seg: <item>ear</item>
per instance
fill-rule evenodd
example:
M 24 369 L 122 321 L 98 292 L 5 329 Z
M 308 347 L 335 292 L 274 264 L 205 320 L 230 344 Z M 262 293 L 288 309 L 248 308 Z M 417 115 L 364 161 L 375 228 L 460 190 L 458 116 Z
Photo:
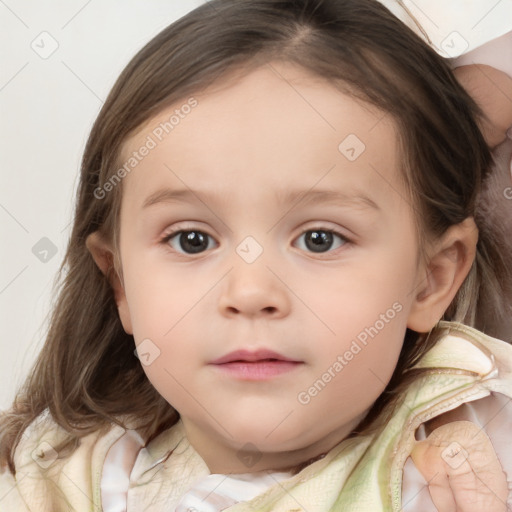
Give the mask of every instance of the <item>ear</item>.
M 420 279 L 415 292 L 416 296 L 409 313 L 407 327 L 417 332 L 429 332 L 443 316 L 470 270 L 476 254 L 476 246 L 478 239 L 478 229 L 472 217 L 468 217 L 461 223 L 450 227 L 446 232 L 434 245 L 430 252 L 427 264 L 423 268 L 419 275 Z
M 133 334 L 133 332 L 129 310 L 124 288 L 122 272 L 119 272 L 115 265 L 115 252 L 110 243 L 106 241 L 102 235 L 97 230 L 89 235 L 86 240 L 86 246 L 98 267 L 108 280 L 114 291 L 115 299 L 118 309 L 120 318 L 125 332 L 129 334 Z

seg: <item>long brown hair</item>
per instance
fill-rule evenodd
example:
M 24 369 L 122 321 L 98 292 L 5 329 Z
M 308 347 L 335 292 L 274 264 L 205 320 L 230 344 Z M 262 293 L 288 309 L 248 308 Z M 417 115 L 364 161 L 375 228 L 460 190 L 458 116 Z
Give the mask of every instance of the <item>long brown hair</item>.
M 121 145 L 131 133 L 163 109 L 194 94 L 234 70 L 248 70 L 277 58 L 297 64 L 338 86 L 339 90 L 376 106 L 393 117 L 399 128 L 399 143 L 403 164 L 402 174 L 415 207 L 418 226 L 425 237 L 435 237 L 472 215 L 480 222 L 474 206 L 492 158 L 476 123 L 477 107 L 455 79 L 447 64 L 440 56 L 375 0 L 210 0 L 166 28 L 138 52 L 118 78 L 92 128 L 82 160 L 72 232 L 54 289 L 58 298 L 52 313 L 45 345 L 10 410 L 0 420 L 0 462 L 7 462 L 14 473 L 13 453 L 25 429 L 41 412 L 48 410 L 55 422 L 71 434 L 67 446 L 70 452 L 82 436 L 115 423 L 123 424 L 122 418 L 132 418 L 148 441 L 177 421 L 178 414 L 151 385 L 134 353 L 134 340 L 122 328 L 109 280 L 97 267 L 84 243 L 88 235 L 98 229 L 117 249 L 122 183 L 99 200 L 96 192 L 119 170 Z M 482 328 L 476 320 L 483 289 L 488 297 L 500 297 L 501 290 L 496 275 L 506 276 L 506 266 L 485 233 L 481 228 L 474 265 L 444 317 Z M 391 381 L 359 429 L 370 428 L 378 413 L 394 396 L 408 369 L 437 339 L 435 330 L 429 335 L 407 331 L 401 356 Z

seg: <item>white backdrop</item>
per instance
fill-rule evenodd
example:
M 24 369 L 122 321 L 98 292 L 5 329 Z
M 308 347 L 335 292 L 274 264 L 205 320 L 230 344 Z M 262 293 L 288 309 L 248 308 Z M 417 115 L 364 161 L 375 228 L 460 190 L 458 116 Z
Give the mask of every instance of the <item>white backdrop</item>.
M 47 327 L 47 316 L 52 305 L 51 286 L 63 257 L 69 234 L 81 157 L 89 131 L 110 89 L 121 71 L 131 58 L 142 46 L 167 25 L 202 4 L 202 0 L 52 0 L 42 2 L 35 0 L 0 0 L 0 235 L 1 239 L 0 292 L 0 318 L 2 329 L 0 348 L 0 410 L 9 407 L 17 387 L 22 383 L 44 340 Z

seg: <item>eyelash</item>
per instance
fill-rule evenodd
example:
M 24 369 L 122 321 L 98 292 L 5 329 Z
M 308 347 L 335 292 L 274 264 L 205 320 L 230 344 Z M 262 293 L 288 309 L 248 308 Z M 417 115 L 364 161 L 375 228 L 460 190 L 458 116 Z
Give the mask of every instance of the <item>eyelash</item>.
M 182 233 L 195 232 L 200 233 L 212 239 L 215 238 L 208 233 L 199 229 L 191 228 L 182 228 L 178 227 L 171 231 L 165 233 L 158 243 L 167 247 L 170 251 L 182 257 L 191 257 L 195 254 L 184 253 L 177 251 L 169 246 L 169 241 L 178 235 Z M 311 254 L 315 254 L 320 257 L 326 254 L 334 253 L 348 245 L 353 243 L 352 240 L 341 233 L 335 230 L 325 227 L 319 226 L 315 226 L 302 231 L 298 238 L 309 232 L 322 232 L 334 235 L 340 238 L 344 242 L 341 246 L 333 250 L 329 250 L 325 252 L 320 252 L 316 253 L 312 251 L 307 251 Z M 209 249 L 207 249 L 197 254 L 203 254 Z

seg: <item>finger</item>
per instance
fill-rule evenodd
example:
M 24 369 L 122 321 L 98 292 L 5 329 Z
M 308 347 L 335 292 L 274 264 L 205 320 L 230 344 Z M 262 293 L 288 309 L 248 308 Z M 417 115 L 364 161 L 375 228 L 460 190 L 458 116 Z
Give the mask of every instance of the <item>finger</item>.
M 433 502 L 440 512 L 450 511 L 465 512 L 479 512 L 483 510 L 490 510 L 498 512 L 505 511 L 508 494 L 508 485 L 507 480 L 489 437 L 473 423 L 466 421 L 457 421 L 442 426 L 433 431 L 426 441 L 419 442 L 411 455 L 413 461 L 429 483 L 429 489 Z
M 417 443 L 411 453 L 411 457 L 415 465 L 426 481 L 432 501 L 438 512 L 457 512 L 455 498 L 448 480 L 448 476 L 441 458 L 439 447 L 433 445 L 431 440 L 426 440 Z
M 473 512 L 487 510 L 499 512 L 506 511 L 506 503 L 508 496 L 508 485 L 506 477 L 491 441 L 485 432 L 477 426 L 470 422 L 462 422 L 452 430 L 446 428 L 447 436 L 451 435 L 452 440 L 449 446 L 440 454 L 447 465 L 448 479 L 457 504 L 465 504 L 463 511 Z

